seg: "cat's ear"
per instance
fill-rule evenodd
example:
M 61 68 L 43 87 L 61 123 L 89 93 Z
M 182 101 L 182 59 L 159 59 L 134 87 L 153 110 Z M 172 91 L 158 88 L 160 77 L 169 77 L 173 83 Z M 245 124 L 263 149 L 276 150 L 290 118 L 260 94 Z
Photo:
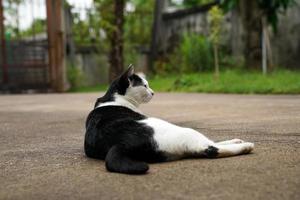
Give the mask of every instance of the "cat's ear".
M 134 73 L 134 68 L 132 64 L 130 65 L 129 65 L 128 69 L 122 74 L 118 82 L 118 85 L 120 94 L 124 94 L 126 90 L 129 86 L 130 85 L 130 81 L 129 79 Z
M 134 73 L 134 68 L 132 64 L 130 64 L 127 70 L 121 75 L 120 80 L 128 82 L 126 81 L 129 81 L 129 77 L 133 75 Z
M 131 63 L 128 67 L 128 68 L 123 74 L 123 76 L 126 76 L 128 78 L 134 74 L 134 67 Z

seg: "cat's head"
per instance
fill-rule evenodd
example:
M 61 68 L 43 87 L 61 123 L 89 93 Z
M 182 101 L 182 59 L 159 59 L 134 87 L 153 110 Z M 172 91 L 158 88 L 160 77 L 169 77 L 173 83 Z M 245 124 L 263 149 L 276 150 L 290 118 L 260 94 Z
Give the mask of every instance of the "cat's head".
M 131 64 L 126 71 L 115 80 L 111 83 L 110 87 L 105 95 L 97 100 L 95 107 L 100 103 L 103 102 L 112 101 L 117 100 L 114 98 L 123 98 L 130 101 L 134 101 L 135 103 L 140 104 L 149 102 L 152 98 L 154 94 L 153 90 L 149 87 L 148 81 L 146 80 L 144 76 L 137 74 L 134 73 L 134 68 Z

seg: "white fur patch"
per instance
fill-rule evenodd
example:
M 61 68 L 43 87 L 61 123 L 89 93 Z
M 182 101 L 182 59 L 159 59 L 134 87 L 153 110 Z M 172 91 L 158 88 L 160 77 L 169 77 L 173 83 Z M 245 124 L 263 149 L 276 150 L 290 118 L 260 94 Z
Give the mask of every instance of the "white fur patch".
M 219 145 L 217 144 L 214 146 L 218 148 L 218 157 L 225 157 L 237 155 L 242 154 L 250 153 L 254 148 L 254 144 L 249 142 L 246 142 L 242 143 L 235 144 Z
M 161 151 L 171 154 L 171 155 L 182 156 L 187 153 L 197 153 L 201 154 L 207 147 L 214 144 L 214 142 L 210 140 L 206 137 L 200 133 L 192 129 L 188 128 L 183 128 L 160 119 L 154 118 L 147 118 L 147 119 L 139 121 L 153 128 L 154 132 L 154 139 L 158 146 L 158 149 Z
M 138 104 L 135 100 L 131 99 L 132 100 L 127 99 L 123 96 L 118 94 L 115 94 L 114 97 L 115 97 L 115 101 L 108 102 L 102 103 L 101 103 L 96 107 L 99 108 L 97 107 L 110 106 L 121 106 L 126 107 L 136 112 L 141 113 L 141 112 L 138 108 Z

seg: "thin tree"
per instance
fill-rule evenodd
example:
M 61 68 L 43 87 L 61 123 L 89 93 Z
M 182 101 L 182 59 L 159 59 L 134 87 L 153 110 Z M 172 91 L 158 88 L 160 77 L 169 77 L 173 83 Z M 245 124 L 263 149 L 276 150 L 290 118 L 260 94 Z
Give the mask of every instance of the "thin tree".
M 215 78 L 218 79 L 219 77 L 219 64 L 218 51 L 218 47 L 220 42 L 221 32 L 221 25 L 223 18 L 223 13 L 221 9 L 217 6 L 214 6 L 209 12 L 210 31 L 209 37 L 213 45 L 214 58 L 215 72 Z
M 110 82 L 116 78 L 119 74 L 121 74 L 124 68 L 123 65 L 123 35 L 124 15 L 124 8 L 125 4 L 124 0 L 114 0 L 114 11 L 113 9 L 114 14 L 112 23 L 113 27 L 111 35 L 110 40 L 111 47 L 109 55 L 110 68 L 109 71 L 109 80 Z

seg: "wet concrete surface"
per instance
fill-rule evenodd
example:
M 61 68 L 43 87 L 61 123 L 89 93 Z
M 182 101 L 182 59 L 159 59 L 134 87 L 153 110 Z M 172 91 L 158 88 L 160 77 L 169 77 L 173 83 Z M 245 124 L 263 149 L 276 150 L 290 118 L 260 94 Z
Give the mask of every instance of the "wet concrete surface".
M 190 159 L 166 163 L 151 164 L 149 174 L 137 176 L 110 173 L 106 171 L 103 161 L 86 158 L 83 151 L 84 126 L 85 118 L 99 93 L 84 94 L 3 95 L 0 97 L 0 199 L 176 199 L 300 199 L 300 95 L 294 95 L 279 96 L 273 95 L 238 95 L 159 93 L 149 104 L 141 106 L 141 110 L 148 115 L 158 117 L 180 125 L 194 128 L 216 141 L 237 138 L 256 143 L 255 149 L 252 154 L 228 158 L 216 159 Z

